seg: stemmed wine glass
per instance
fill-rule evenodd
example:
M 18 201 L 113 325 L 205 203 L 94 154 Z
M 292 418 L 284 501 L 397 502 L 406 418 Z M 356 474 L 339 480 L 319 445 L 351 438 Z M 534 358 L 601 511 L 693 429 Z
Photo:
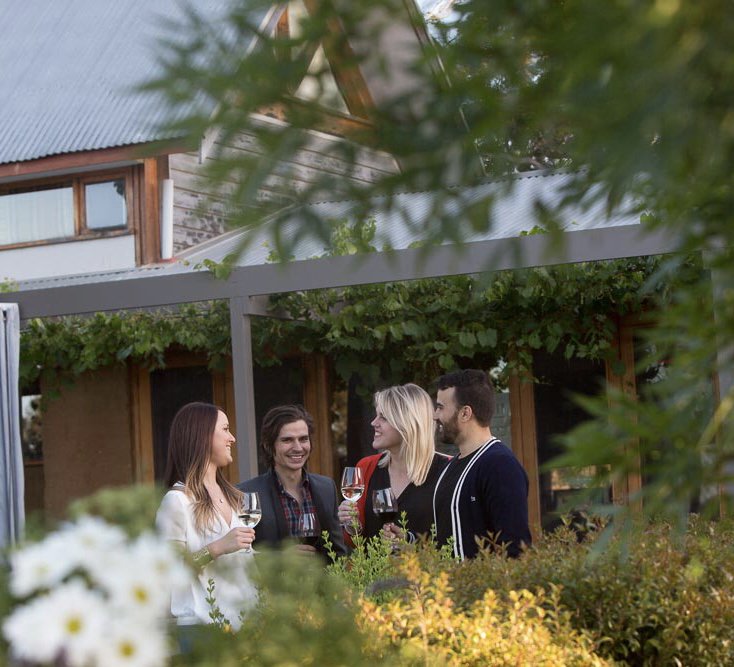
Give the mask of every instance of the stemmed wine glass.
M 399 513 L 397 500 L 394 495 L 391 488 L 380 489 L 374 490 L 372 497 L 373 511 L 381 520 L 383 526 L 388 523 L 397 523 Z
M 318 518 L 316 514 L 311 512 L 304 512 L 300 514 L 296 536 L 301 543 L 315 547 L 320 535 L 320 528 Z
M 345 467 L 342 475 L 341 486 L 341 491 L 344 498 L 349 501 L 355 503 L 360 499 L 364 491 L 364 484 L 362 470 L 357 467 Z M 359 533 L 360 527 L 357 519 L 344 524 L 344 528 L 348 534 L 355 535 Z
M 262 508 L 258 492 L 243 492 L 238 505 L 237 514 L 240 519 L 246 527 L 254 528 L 260 522 L 262 515 Z M 244 550 L 247 552 L 253 551 L 250 545 Z

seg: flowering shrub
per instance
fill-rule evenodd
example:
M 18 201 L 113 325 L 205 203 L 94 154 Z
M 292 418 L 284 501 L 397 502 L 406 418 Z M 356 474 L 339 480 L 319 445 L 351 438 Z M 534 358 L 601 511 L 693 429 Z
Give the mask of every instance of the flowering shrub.
M 258 607 L 245 613 L 240 631 L 214 623 L 180 635 L 185 651 L 176 651 L 173 639 L 167 637 L 168 594 L 176 581 L 189 582 L 190 573 L 179 555 L 149 532 L 159 494 L 132 490 L 101 493 L 76 507 L 76 511 L 101 513 L 108 521 L 78 514 L 76 521 L 10 555 L 10 572 L 0 568 L 0 616 L 3 633 L 16 660 L 59 667 L 141 666 L 194 667 L 340 665 L 380 667 L 390 665 L 439 665 L 443 667 L 533 665 L 734 665 L 734 523 L 692 519 L 684 535 L 661 523 L 646 524 L 622 543 L 613 538 L 602 550 L 593 531 L 583 543 L 567 528 L 541 538 L 517 561 L 488 552 L 471 561 L 460 562 L 429 544 L 406 544 L 397 552 L 378 539 L 358 541 L 356 553 L 324 569 L 322 562 L 287 550 L 258 553 L 252 575 L 261 594 Z M 216 609 L 216 590 L 212 591 L 212 609 Z M 110 524 L 119 521 L 128 533 Z
M 66 525 L 39 542 L 23 546 L 10 555 L 9 591 L 18 603 L 2 624 L 3 635 L 10 644 L 11 654 L 20 660 L 44 664 L 58 662 L 69 667 L 105 666 L 156 667 L 166 664 L 169 652 L 166 623 L 172 587 L 188 580 L 189 572 L 178 553 L 166 542 L 148 531 L 131 540 L 122 529 L 108 524 L 102 519 L 86 516 Z

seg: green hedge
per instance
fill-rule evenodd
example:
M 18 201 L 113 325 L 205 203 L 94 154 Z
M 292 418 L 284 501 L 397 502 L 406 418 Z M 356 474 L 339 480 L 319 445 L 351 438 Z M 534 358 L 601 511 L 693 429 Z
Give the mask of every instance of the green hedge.
M 535 615 L 541 607 L 546 615 L 541 626 L 533 630 L 536 641 L 542 628 L 553 630 L 544 650 L 572 650 L 569 655 L 578 655 L 589 649 L 600 659 L 623 665 L 734 665 L 734 529 L 730 523 L 710 523 L 692 517 L 688 531 L 682 536 L 663 523 L 634 528 L 622 539 L 614 538 L 602 548 L 593 538 L 579 544 L 575 533 L 565 528 L 543 538 L 519 560 L 507 560 L 488 551 L 475 560 L 461 563 L 444 559 L 432 547 L 413 549 L 408 547 L 403 557 L 393 557 L 391 577 L 404 577 L 404 589 L 391 594 L 392 599 L 376 603 L 362 595 L 359 602 L 368 610 L 375 625 L 379 627 L 381 615 L 394 626 L 401 613 L 415 616 L 416 594 L 421 606 L 428 609 L 440 599 L 451 604 L 452 623 L 465 623 L 465 618 L 477 618 L 480 609 L 493 608 L 498 619 L 507 619 L 518 607 L 520 598 Z M 512 662 L 474 662 L 468 652 L 451 654 L 452 638 L 439 633 L 432 640 L 446 655 L 446 664 L 517 664 Z M 386 633 L 393 644 L 415 643 L 411 628 Z M 358 575 L 348 571 L 347 580 L 355 581 Z M 555 664 L 574 664 L 574 659 L 568 658 Z M 530 659 L 519 664 L 545 664 Z

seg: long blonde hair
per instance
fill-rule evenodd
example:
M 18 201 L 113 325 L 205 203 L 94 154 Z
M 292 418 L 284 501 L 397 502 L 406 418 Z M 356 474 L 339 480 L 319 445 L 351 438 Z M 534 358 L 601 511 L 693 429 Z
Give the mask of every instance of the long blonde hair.
M 402 439 L 401 454 L 405 462 L 409 481 L 418 486 L 424 483 L 433 460 L 435 452 L 433 404 L 427 392 L 417 385 L 409 383 L 404 385 L 393 386 L 375 393 L 374 402 L 377 412 L 382 415 L 389 424 L 398 431 Z M 387 451 L 378 464 L 381 468 L 389 465 L 390 455 Z
M 213 437 L 220 408 L 208 403 L 194 402 L 184 405 L 175 416 L 170 427 L 167 467 L 165 477 L 166 486 L 170 487 L 179 482 L 184 484 L 186 494 L 193 500 L 194 525 L 200 532 L 211 528 L 215 524 L 216 512 L 213 502 L 204 485 L 204 478 L 211 455 Z M 237 507 L 241 493 L 237 488 L 225 479 L 220 469 L 216 470 L 216 479 L 228 503 L 233 509 Z

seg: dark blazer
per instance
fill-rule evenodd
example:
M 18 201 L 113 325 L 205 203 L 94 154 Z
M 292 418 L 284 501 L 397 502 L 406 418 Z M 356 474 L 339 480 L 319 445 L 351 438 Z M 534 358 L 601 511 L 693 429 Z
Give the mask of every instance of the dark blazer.
M 252 546 L 264 545 L 276 546 L 284 539 L 290 536 L 286 518 L 277 495 L 275 473 L 271 470 L 265 473 L 237 485 L 241 491 L 258 491 L 262 507 L 262 518 L 256 529 L 256 538 Z M 318 474 L 306 472 L 309 482 L 314 505 L 322 531 L 327 530 L 336 555 L 345 555 L 347 551 L 337 514 L 338 500 L 336 485 L 331 478 Z

